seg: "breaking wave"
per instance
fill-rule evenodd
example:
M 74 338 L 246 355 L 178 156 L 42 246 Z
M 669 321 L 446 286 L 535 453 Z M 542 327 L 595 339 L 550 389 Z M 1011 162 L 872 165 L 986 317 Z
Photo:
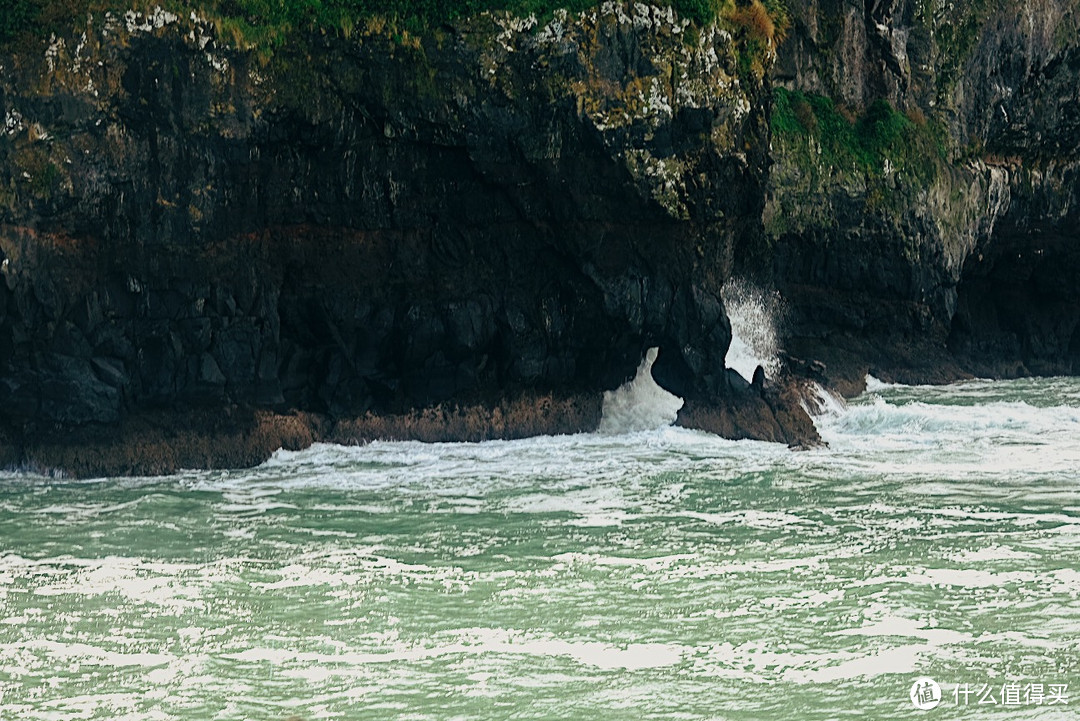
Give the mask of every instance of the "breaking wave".
M 615 390 L 604 393 L 602 417 L 598 432 L 610 434 L 626 433 L 659 428 L 673 424 L 685 401 L 660 387 L 653 378 L 651 371 L 658 355 L 658 348 L 648 349 L 637 370 L 635 377 Z

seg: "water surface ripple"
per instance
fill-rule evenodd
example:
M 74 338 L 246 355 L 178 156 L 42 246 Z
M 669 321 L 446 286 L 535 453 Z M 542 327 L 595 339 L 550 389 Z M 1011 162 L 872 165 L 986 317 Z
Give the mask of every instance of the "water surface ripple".
M 673 428 L 621 435 L 597 434 L 474 444 L 375 443 L 364 447 L 317 446 L 300 453 L 281 452 L 256 470 L 76 482 L 10 474 L 0 477 L 0 719 L 586 719 L 762 719 L 909 718 L 918 715 L 907 695 L 916 676 L 932 676 L 946 693 L 934 718 L 1073 719 L 1080 695 L 1080 380 L 1047 379 L 922 388 L 881 386 L 818 423 L 830 448 L 804 452 Z M 1069 704 L 1002 705 L 1002 684 L 1069 684 Z M 964 683 L 995 688 L 996 705 L 954 702 L 953 688 Z

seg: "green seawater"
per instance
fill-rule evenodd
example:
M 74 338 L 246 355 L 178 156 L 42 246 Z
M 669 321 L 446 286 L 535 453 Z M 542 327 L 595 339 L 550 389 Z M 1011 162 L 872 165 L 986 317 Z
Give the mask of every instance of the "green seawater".
M 79 482 L 18 474 L 0 475 L 0 719 L 191 719 L 585 719 L 1073 719 L 1080 702 L 1080 380 L 1045 379 L 923 388 L 882 386 L 816 419 L 829 448 L 798 453 L 770 443 L 734 442 L 677 428 L 472 444 L 381 443 L 280 453 L 258 469 Z M 921 675 L 937 681 L 943 699 L 934 710 L 916 710 L 908 693 Z

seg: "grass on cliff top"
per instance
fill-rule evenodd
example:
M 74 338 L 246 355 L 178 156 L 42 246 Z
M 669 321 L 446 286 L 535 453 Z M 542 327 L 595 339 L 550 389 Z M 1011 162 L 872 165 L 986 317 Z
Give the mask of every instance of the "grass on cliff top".
M 939 162 L 947 158 L 945 131 L 931 123 L 918 111 L 907 115 L 898 111 L 886 100 L 877 100 L 860 115 L 856 115 L 838 106 L 828 97 L 777 88 L 774 93 L 771 126 L 774 136 L 782 141 L 789 139 L 813 139 L 818 162 L 835 169 L 853 168 L 875 175 L 883 174 L 886 161 L 896 170 L 907 173 L 922 181 L 932 181 Z
M 191 9 L 216 21 L 220 32 L 237 43 L 251 47 L 277 46 L 286 42 L 296 32 L 319 30 L 350 34 L 356 25 L 369 19 L 381 18 L 408 32 L 416 33 L 486 11 L 501 11 L 520 16 L 548 17 L 557 9 L 579 11 L 599 5 L 602 0 L 156 0 L 0 0 L 0 44 L 22 37 L 47 37 L 92 12 L 120 11 L 158 6 L 186 15 Z M 682 16 L 702 26 L 721 18 L 744 33 L 753 43 L 778 42 L 788 24 L 788 14 L 783 0 L 649 0 L 654 3 L 671 6 Z

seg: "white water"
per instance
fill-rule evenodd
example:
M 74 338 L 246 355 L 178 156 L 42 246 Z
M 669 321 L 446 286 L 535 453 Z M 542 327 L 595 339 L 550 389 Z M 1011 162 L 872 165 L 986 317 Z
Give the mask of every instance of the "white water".
M 845 412 L 847 405 L 841 396 L 815 382 L 811 381 L 804 386 L 804 396 L 801 403 L 805 411 L 813 418 L 823 417 L 832 418 L 838 417 Z
M 760 365 L 770 379 L 780 369 L 778 327 L 783 315 L 783 301 L 777 292 L 767 292 L 743 280 L 733 279 L 725 285 L 722 296 L 732 328 L 732 338 L 725 360 L 726 366 L 735 370 L 749 382 L 755 371 Z M 649 348 L 638 368 L 635 377 L 615 390 L 604 392 L 602 418 L 598 431 L 604 434 L 621 434 L 658 429 L 673 424 L 684 400 L 660 387 L 653 378 L 651 370 L 658 356 L 658 348 Z M 812 416 L 839 416 L 846 406 L 840 397 L 815 383 L 811 383 L 806 387 L 810 395 L 803 401 L 804 409 Z M 888 386 L 877 382 L 883 388 Z
M 748 381 L 752 380 L 755 369 L 760 365 L 764 368 L 767 377 L 773 377 L 779 369 L 779 353 L 778 327 L 783 315 L 783 304 L 778 292 L 767 292 L 743 280 L 733 278 L 723 288 L 722 297 L 732 328 L 732 340 L 725 358 L 726 366 L 737 371 Z
M 779 368 L 779 346 L 777 326 L 782 314 L 782 302 L 779 294 L 766 292 L 745 281 L 734 279 L 725 284 L 722 296 L 732 327 L 732 340 L 725 358 L 726 366 L 739 372 L 747 381 L 751 380 L 757 367 L 762 365 L 768 377 L 773 377 Z M 602 418 L 598 431 L 604 434 L 630 433 L 661 428 L 673 424 L 684 401 L 660 387 L 652 377 L 651 370 L 659 352 L 656 347 L 648 349 L 638 368 L 635 377 L 615 390 L 604 393 Z M 839 401 L 821 389 L 821 401 L 828 400 L 828 407 L 834 407 Z M 807 408 L 812 411 L 825 407 L 812 402 Z
M 674 422 L 685 401 L 661 388 L 654 380 L 651 371 L 658 355 L 658 349 L 654 347 L 648 349 L 637 370 L 635 377 L 615 390 L 604 392 L 602 418 L 598 431 L 607 434 L 627 433 L 655 429 L 670 425 Z
M 570 718 L 620 721 L 716 718 L 764 721 L 921 718 L 907 699 L 912 680 L 926 674 L 940 683 L 947 700 L 926 719 L 1073 720 L 1080 690 L 1080 478 L 1080 379 L 1042 379 L 932 387 L 882 387 L 814 420 L 830 447 L 795 453 L 778 444 L 728 440 L 681 428 L 459 444 L 374 443 L 361 447 L 318 445 L 246 470 L 188 472 L 174 477 L 76 482 L 0 473 L 0 719 L 7 721 L 249 719 L 323 721 L 414 719 Z M 1068 684 L 1068 706 L 956 706 L 956 685 Z
M 767 292 L 742 279 L 732 279 L 725 285 L 722 295 L 732 328 L 732 339 L 725 360 L 726 366 L 735 370 L 748 381 L 752 380 L 756 368 L 761 365 L 767 378 L 774 378 L 781 367 L 780 358 L 779 327 L 783 320 L 784 310 L 783 300 L 777 291 Z M 805 384 L 806 397 L 802 400 L 803 409 L 812 417 L 823 416 L 837 417 L 846 408 L 842 397 L 813 382 Z
M 880 391 L 903 387 L 899 384 L 889 383 L 880 380 L 872 375 L 867 374 L 865 379 L 866 387 L 865 391 L 868 393 L 875 393 Z

